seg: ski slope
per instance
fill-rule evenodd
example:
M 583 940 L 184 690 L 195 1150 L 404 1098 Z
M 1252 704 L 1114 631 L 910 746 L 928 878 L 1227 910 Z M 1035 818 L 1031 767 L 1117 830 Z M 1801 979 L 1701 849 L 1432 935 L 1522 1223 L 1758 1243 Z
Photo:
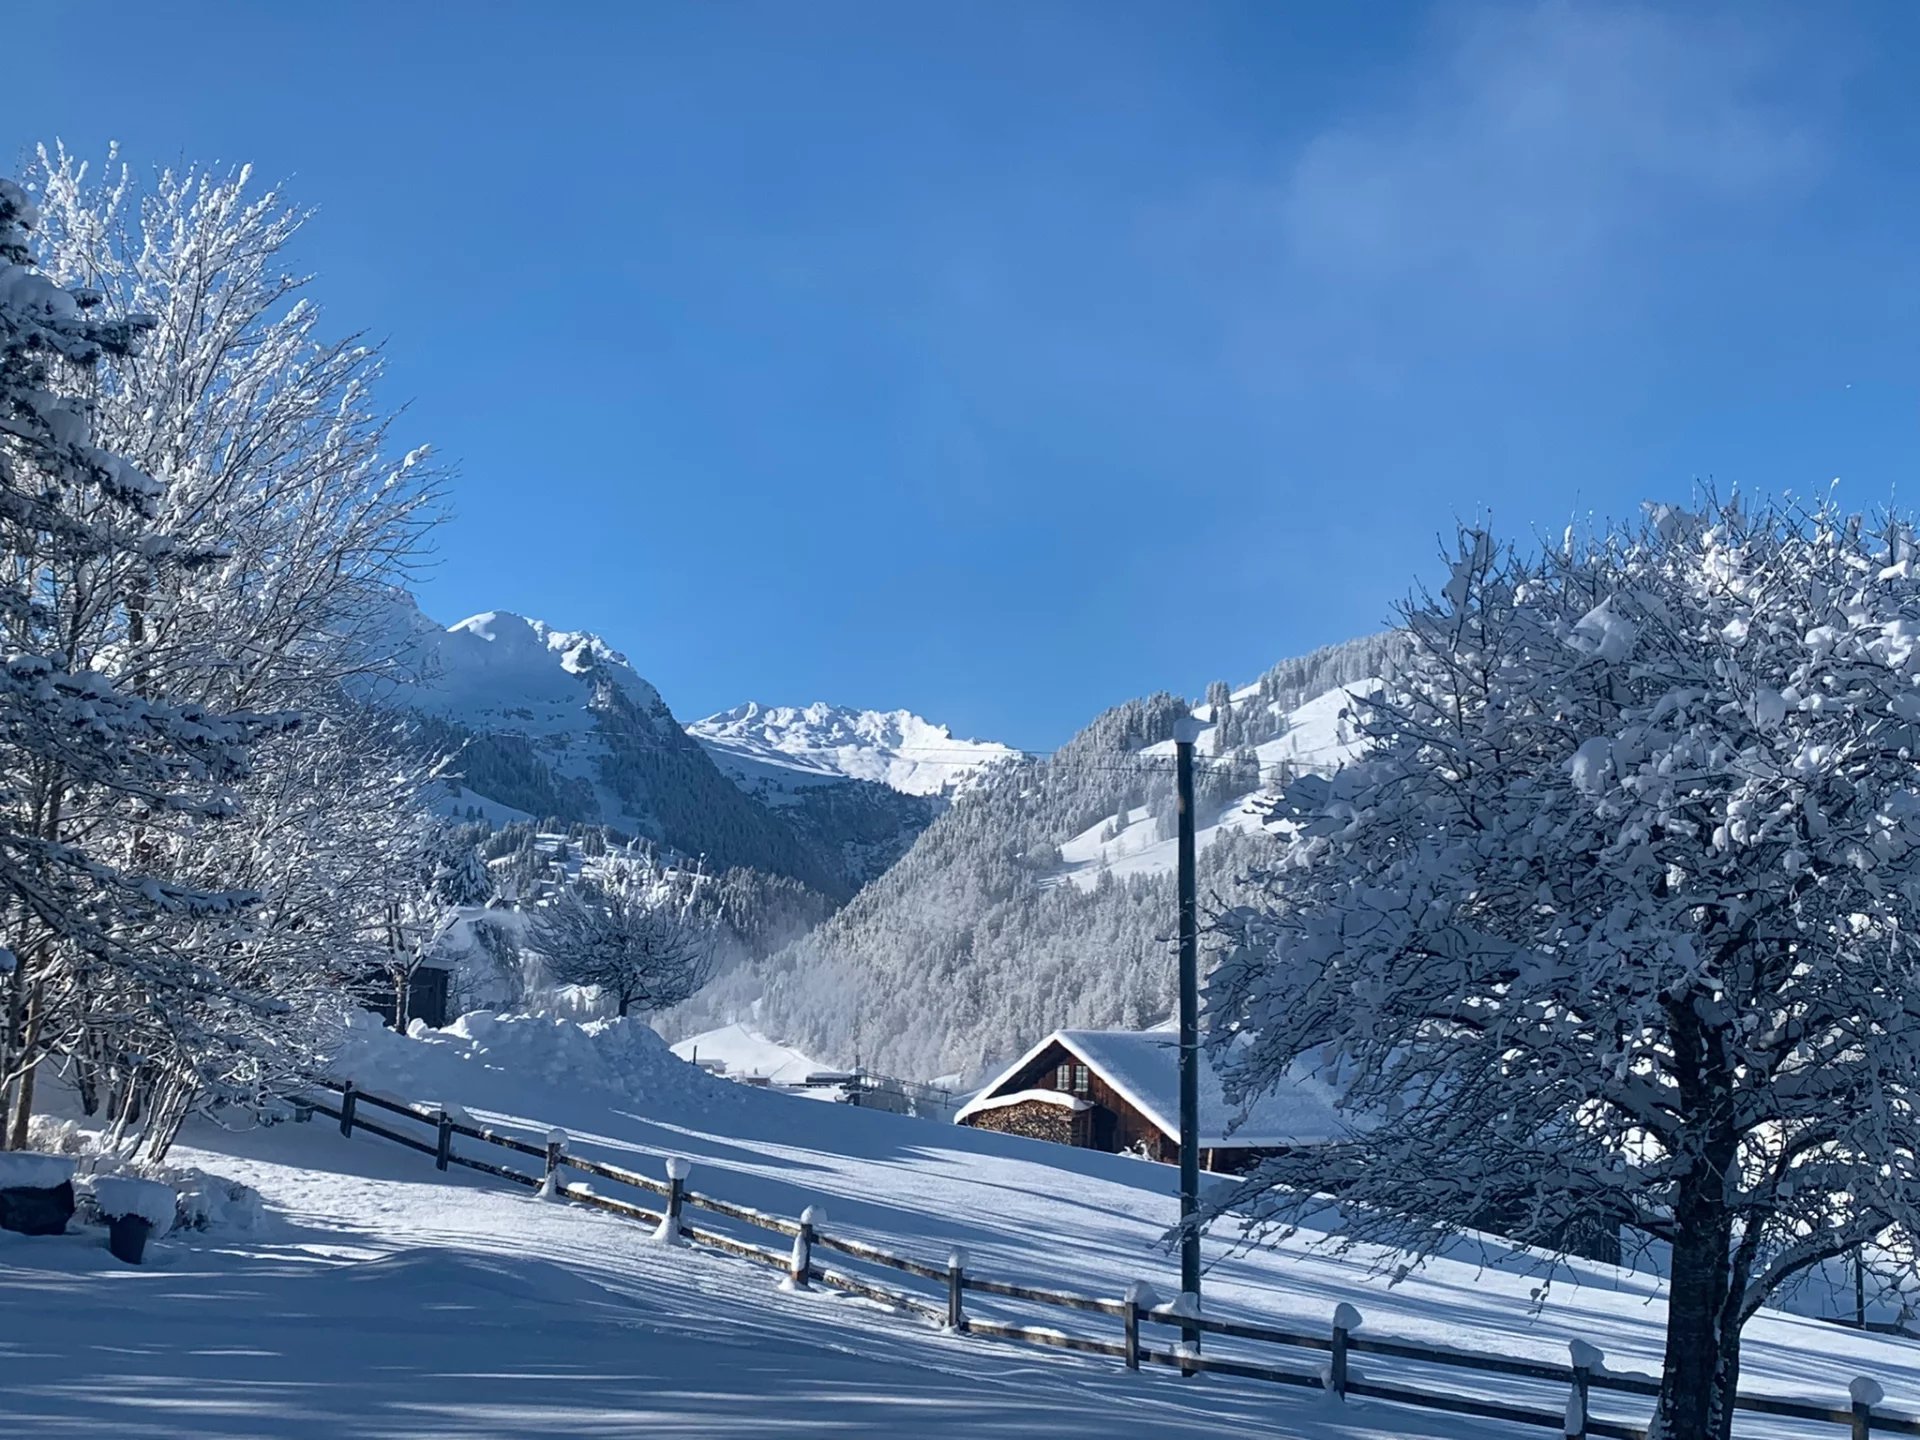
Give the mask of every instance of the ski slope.
M 93 1233 L 49 1241 L 0 1238 L 0 1406 L 21 1434 L 146 1437 L 805 1436 L 1269 1436 L 1305 1440 L 1514 1440 L 1530 1431 L 1254 1382 L 1126 1373 L 1114 1362 L 954 1336 L 845 1296 L 779 1293 L 769 1272 L 704 1250 L 655 1246 L 642 1227 L 462 1175 L 437 1176 L 426 1157 L 318 1123 L 234 1134 L 197 1124 L 176 1158 L 254 1185 L 269 1203 L 262 1229 L 169 1236 L 150 1269 L 119 1268 Z M 460 1103 L 485 1122 L 568 1128 L 571 1147 L 659 1175 L 665 1154 L 690 1158 L 694 1188 L 787 1216 L 819 1204 L 827 1227 L 937 1262 L 958 1244 L 978 1273 L 1112 1296 L 1137 1277 L 1170 1294 L 1174 1270 L 1160 1239 L 1175 1215 L 1171 1170 L 1151 1164 L 750 1089 L 698 1073 L 638 1025 L 473 1017 L 415 1040 L 361 1030 L 342 1061 L 368 1087 Z M 1581 1263 L 1536 1300 L 1537 1278 L 1509 1259 L 1467 1248 L 1393 1284 L 1377 1256 L 1328 1254 L 1301 1241 L 1247 1255 L 1208 1245 L 1207 1310 L 1321 1329 L 1338 1301 L 1358 1306 L 1370 1332 L 1560 1360 L 1571 1338 L 1599 1344 L 1617 1368 L 1656 1368 L 1662 1313 L 1651 1278 Z M 1895 1410 L 1920 1409 L 1920 1354 L 1910 1343 L 1768 1311 L 1750 1326 L 1743 1388 L 1836 1399 L 1860 1372 L 1880 1379 Z M 1552 1386 L 1451 1372 L 1417 1378 L 1556 1409 L 1564 1398 Z M 1101 1317 L 999 1310 L 984 1296 L 975 1312 L 1105 1336 L 1115 1326 Z M 1744 1416 L 1737 1435 L 1775 1440 L 1794 1431 Z M 1597 1413 L 1641 1417 L 1629 1398 L 1605 1396 Z

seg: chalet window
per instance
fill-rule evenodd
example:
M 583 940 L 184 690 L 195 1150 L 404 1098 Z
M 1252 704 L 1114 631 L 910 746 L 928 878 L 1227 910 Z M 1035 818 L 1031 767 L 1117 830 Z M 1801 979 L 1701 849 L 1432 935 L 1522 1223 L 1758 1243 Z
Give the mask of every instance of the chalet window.
M 1072 1066 L 1067 1063 L 1063 1063 L 1058 1066 L 1056 1077 L 1056 1089 L 1063 1091 L 1071 1090 L 1071 1078 Z
M 1088 1071 L 1086 1065 L 1074 1065 L 1073 1070 L 1073 1089 L 1076 1093 L 1085 1094 L 1088 1088 Z

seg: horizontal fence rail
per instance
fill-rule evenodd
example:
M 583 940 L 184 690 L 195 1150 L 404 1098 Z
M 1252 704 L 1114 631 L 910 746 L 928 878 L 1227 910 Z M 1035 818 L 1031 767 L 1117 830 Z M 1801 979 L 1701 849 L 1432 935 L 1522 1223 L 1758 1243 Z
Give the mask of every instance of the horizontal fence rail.
M 944 1266 L 901 1255 L 868 1242 L 823 1232 L 824 1213 L 812 1206 L 797 1221 L 686 1188 L 687 1161 L 669 1157 L 666 1181 L 570 1152 L 564 1132 L 552 1131 L 542 1145 L 475 1123 L 450 1107 L 415 1104 L 326 1080 L 335 1102 L 309 1094 L 297 1099 L 297 1109 L 334 1118 L 345 1137 L 361 1130 L 431 1157 L 442 1171 L 454 1165 L 652 1226 L 663 1241 L 686 1240 L 784 1273 L 783 1287 L 805 1290 L 815 1283 L 941 1324 L 956 1333 L 1121 1359 L 1130 1371 L 1146 1365 L 1281 1384 L 1553 1430 L 1573 1439 L 1646 1440 L 1646 1427 L 1588 1414 L 1591 1391 L 1657 1397 L 1661 1386 L 1656 1376 L 1608 1369 L 1599 1350 L 1574 1341 L 1571 1364 L 1527 1359 L 1358 1333 L 1363 1320 L 1349 1304 L 1337 1307 L 1329 1333 L 1202 1315 L 1193 1296 L 1162 1305 L 1141 1285 L 1117 1300 L 986 1277 L 968 1272 L 964 1254 L 955 1250 Z M 1473 1395 L 1375 1380 L 1350 1373 L 1349 1355 L 1371 1356 L 1566 1386 L 1570 1397 L 1564 1411 L 1551 1412 Z M 1850 1440 L 1879 1435 L 1920 1436 L 1920 1418 L 1885 1413 L 1879 1385 L 1864 1377 L 1854 1382 L 1846 1407 L 1772 1396 L 1738 1395 L 1736 1411 L 1850 1427 Z M 1199 1353 L 1197 1346 L 1155 1350 L 1142 1339 L 1142 1327 L 1158 1325 L 1239 1341 L 1325 1354 L 1326 1365 L 1309 1370 Z M 968 1315 L 963 1297 L 969 1294 L 1121 1319 L 1124 1339 L 1117 1340 Z M 813 1260 L 815 1247 L 945 1286 L 944 1305 Z M 791 1250 L 769 1248 L 682 1218 L 688 1206 L 792 1240 Z M 562 1177 L 567 1170 L 623 1184 L 667 1202 L 659 1210 L 602 1195 Z M 456 1135 L 539 1161 L 539 1174 L 454 1151 Z M 364 1106 L 432 1127 L 434 1139 L 424 1140 L 362 1115 Z

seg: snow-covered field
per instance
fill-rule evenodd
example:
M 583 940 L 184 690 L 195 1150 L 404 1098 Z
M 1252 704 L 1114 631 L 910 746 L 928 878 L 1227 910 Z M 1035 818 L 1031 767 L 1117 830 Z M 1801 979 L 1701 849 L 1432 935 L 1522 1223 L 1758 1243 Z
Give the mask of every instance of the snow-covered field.
M 744 1023 L 736 1022 L 680 1040 L 671 1047 L 675 1055 L 688 1061 L 718 1062 L 729 1077 L 755 1076 L 764 1077 L 774 1084 L 795 1085 L 802 1083 L 808 1075 L 830 1069 L 795 1049 L 770 1040 Z
M 286 1436 L 1245 1435 L 1327 1440 L 1520 1435 L 1497 1425 L 1248 1382 L 1121 1372 L 1119 1363 L 942 1334 L 921 1321 L 838 1295 L 779 1293 L 772 1273 L 704 1250 L 655 1246 L 642 1227 L 463 1175 L 437 1176 L 428 1159 L 372 1137 L 344 1139 L 325 1121 L 236 1134 L 198 1126 L 175 1158 L 253 1184 L 269 1204 L 260 1229 L 183 1232 L 156 1243 L 157 1264 L 133 1271 L 109 1259 L 96 1230 L 55 1240 L 0 1239 L 0 1407 L 15 1433 L 39 1436 Z M 416 1040 L 362 1030 L 344 1062 L 364 1084 L 428 1100 L 458 1101 L 482 1119 L 565 1125 L 574 1147 L 659 1175 L 666 1154 L 690 1158 L 694 1188 L 788 1216 L 823 1205 L 827 1227 L 935 1261 L 962 1245 L 977 1272 L 1115 1296 L 1136 1277 L 1170 1292 L 1173 1271 L 1159 1238 L 1173 1217 L 1172 1171 L 1146 1163 L 748 1089 L 695 1072 L 640 1026 L 472 1017 Z M 1321 1328 L 1342 1299 L 1364 1312 L 1367 1330 L 1558 1360 L 1575 1336 L 1599 1344 L 1620 1368 L 1654 1368 L 1662 1318 L 1648 1278 L 1584 1264 L 1535 1303 L 1536 1280 L 1499 1261 L 1461 1254 L 1391 1284 L 1366 1262 L 1293 1245 L 1280 1252 L 1209 1254 L 1208 1310 Z M 1769 1312 L 1751 1327 L 1744 1388 L 1838 1398 L 1854 1373 L 1878 1376 L 1896 1409 L 1920 1409 L 1920 1350 L 1908 1343 Z M 975 1312 L 1104 1336 L 1117 1327 L 1102 1317 L 1025 1313 L 970 1296 Z M 1452 1373 L 1418 1377 L 1559 1408 L 1554 1388 Z M 1796 1432 L 1755 1420 L 1736 1433 L 1771 1439 Z M 1381 1361 L 1360 1368 L 1384 1378 L 1412 1373 Z M 1607 1396 L 1600 1412 L 1633 1416 L 1632 1404 Z M 1310 1371 L 1309 1356 L 1268 1355 Z

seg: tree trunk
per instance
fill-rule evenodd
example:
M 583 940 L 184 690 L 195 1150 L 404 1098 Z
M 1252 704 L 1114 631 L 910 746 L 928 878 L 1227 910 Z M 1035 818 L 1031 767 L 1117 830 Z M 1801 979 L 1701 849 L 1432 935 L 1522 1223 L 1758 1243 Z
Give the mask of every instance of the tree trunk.
M 25 1150 L 29 1143 L 29 1130 L 34 1101 L 35 1081 L 39 1059 L 35 1052 L 39 1044 L 39 1034 L 44 1018 L 44 989 L 41 983 L 36 982 L 29 1000 L 24 1036 L 24 1062 L 17 1086 L 14 1109 L 4 1149 Z
M 17 1101 L 19 1080 L 15 1072 L 25 1053 L 24 1041 L 26 961 L 16 956 L 16 965 L 11 977 L 4 1022 L 0 1027 L 0 1150 L 8 1149 L 12 1115 Z
M 1722 1325 L 1721 1358 L 1714 1395 L 1713 1440 L 1731 1440 L 1740 1369 L 1740 1323 L 1737 1317 L 1738 1295 L 1729 1295 L 1729 1319 Z
M 1722 1215 L 1717 1225 L 1705 1211 L 1722 1208 L 1695 1201 L 1687 1207 L 1693 1214 L 1678 1216 L 1680 1238 L 1673 1247 L 1663 1374 L 1650 1440 L 1720 1440 L 1722 1430 L 1715 1422 L 1725 1352 L 1722 1322 L 1728 1297 L 1728 1254 L 1731 1238 L 1730 1222 Z

